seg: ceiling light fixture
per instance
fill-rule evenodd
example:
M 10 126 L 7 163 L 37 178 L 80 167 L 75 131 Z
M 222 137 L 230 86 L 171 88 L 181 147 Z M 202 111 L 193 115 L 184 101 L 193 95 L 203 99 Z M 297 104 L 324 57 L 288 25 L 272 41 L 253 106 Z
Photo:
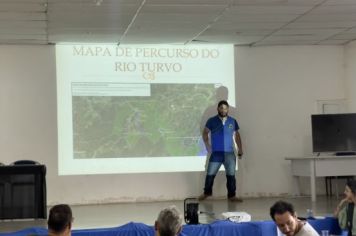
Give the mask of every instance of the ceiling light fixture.
M 101 5 L 103 2 L 103 0 L 94 0 L 94 4 L 97 6 L 101 6 Z

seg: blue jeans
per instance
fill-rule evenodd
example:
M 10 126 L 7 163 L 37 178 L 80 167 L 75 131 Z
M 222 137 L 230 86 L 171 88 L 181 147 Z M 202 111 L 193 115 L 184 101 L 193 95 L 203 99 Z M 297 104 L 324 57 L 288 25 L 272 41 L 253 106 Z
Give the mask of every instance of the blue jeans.
M 226 185 L 228 192 L 228 197 L 234 197 L 236 194 L 236 180 L 235 176 L 236 170 L 236 157 L 234 153 L 232 152 L 213 152 L 210 157 L 205 181 L 204 194 L 207 195 L 212 195 L 212 191 L 214 180 L 215 177 L 221 165 L 224 165 L 227 181 Z

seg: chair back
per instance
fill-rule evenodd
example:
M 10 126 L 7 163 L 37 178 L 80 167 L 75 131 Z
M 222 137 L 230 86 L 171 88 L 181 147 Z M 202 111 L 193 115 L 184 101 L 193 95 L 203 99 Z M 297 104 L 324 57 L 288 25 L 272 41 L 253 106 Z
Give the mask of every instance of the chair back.
M 13 165 L 36 165 L 40 164 L 36 161 L 30 160 L 20 160 L 16 161 L 10 164 Z

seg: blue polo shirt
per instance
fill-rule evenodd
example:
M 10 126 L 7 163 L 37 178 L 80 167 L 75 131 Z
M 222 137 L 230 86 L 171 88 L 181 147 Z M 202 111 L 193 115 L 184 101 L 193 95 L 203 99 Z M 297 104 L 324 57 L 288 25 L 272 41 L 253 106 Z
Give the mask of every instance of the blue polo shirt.
M 234 152 L 234 145 L 233 136 L 234 132 L 238 130 L 239 128 L 237 121 L 233 118 L 229 116 L 227 116 L 227 120 L 226 118 L 224 125 L 222 120 L 220 119 L 218 115 L 212 117 L 207 121 L 206 126 L 210 131 L 211 142 L 212 148 L 212 152 Z

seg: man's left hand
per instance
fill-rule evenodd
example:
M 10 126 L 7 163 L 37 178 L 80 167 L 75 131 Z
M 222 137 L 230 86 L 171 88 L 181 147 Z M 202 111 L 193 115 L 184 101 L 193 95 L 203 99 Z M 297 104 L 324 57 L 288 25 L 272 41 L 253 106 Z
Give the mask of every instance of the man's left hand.
M 242 150 L 238 150 L 238 158 L 241 159 L 243 154 L 243 151 Z

